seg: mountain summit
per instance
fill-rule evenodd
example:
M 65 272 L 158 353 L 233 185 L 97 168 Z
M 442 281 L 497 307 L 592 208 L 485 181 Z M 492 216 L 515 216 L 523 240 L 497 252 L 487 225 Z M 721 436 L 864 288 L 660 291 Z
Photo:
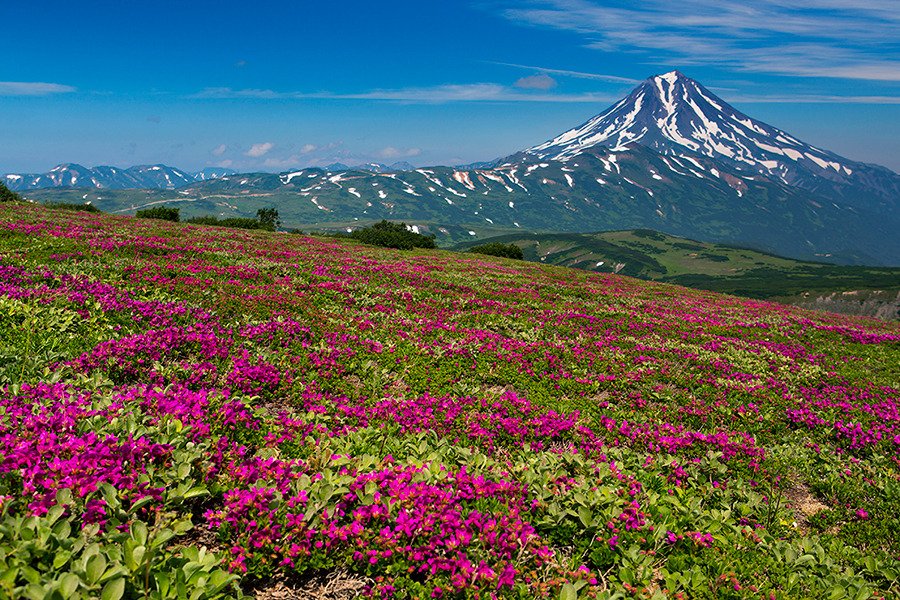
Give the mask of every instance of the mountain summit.
M 545 159 L 565 160 L 592 148 L 601 146 L 614 150 L 624 150 L 634 144 L 648 147 L 664 155 L 700 155 L 720 161 L 741 172 L 761 174 L 774 181 L 806 188 L 819 187 L 820 178 L 837 185 L 865 185 L 879 198 L 897 200 L 897 186 L 871 181 L 890 172 L 886 169 L 853 161 L 803 142 L 781 130 L 745 115 L 711 92 L 698 82 L 676 70 L 646 79 L 625 98 L 585 123 L 525 152 Z
M 560 160 L 574 156 L 589 148 L 603 146 L 616 150 L 624 150 L 631 144 L 640 144 L 664 154 L 676 154 L 687 151 L 718 159 L 724 158 L 765 173 L 777 173 L 783 160 L 806 161 L 821 168 L 850 174 L 850 170 L 842 165 L 840 157 L 805 144 L 784 132 L 745 115 L 709 91 L 698 82 L 676 70 L 646 79 L 625 98 L 585 123 L 527 151 L 540 157 Z

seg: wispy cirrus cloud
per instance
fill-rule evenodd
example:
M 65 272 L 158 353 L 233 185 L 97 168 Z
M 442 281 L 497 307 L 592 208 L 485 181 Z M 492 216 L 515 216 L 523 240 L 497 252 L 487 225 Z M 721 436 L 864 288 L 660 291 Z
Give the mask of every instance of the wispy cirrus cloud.
M 646 0 L 636 3 L 578 0 L 532 0 L 502 9 L 502 14 L 513 22 L 570 31 L 583 36 L 586 46 L 605 51 L 628 51 L 643 55 L 648 63 L 690 65 L 723 65 L 737 70 L 795 76 L 900 82 L 900 11 L 895 0 L 807 0 L 801 4 L 784 0 L 761 0 L 752 4 L 741 0 Z
M 546 102 L 569 103 L 594 103 L 613 102 L 620 99 L 621 95 L 593 93 L 572 94 L 525 93 L 503 86 L 491 84 L 474 84 L 470 86 L 441 86 L 434 88 L 412 88 L 401 90 L 381 90 L 352 94 L 311 93 L 297 92 L 278 92 L 270 90 L 236 90 L 229 88 L 209 88 L 191 96 L 192 98 L 223 99 L 301 100 L 310 99 L 365 100 L 429 104 L 460 102 Z M 731 94 L 726 96 L 730 102 L 762 103 L 900 104 L 900 96 L 875 95 L 757 94 Z
M 311 92 L 280 92 L 268 89 L 258 89 L 206 88 L 190 97 L 196 99 L 232 99 L 287 100 L 322 99 L 390 101 L 410 103 L 493 102 L 583 102 L 587 103 L 611 101 L 615 96 L 597 93 L 565 94 L 546 93 L 539 89 L 533 92 L 493 83 L 473 83 L 469 84 L 451 84 L 428 87 L 415 87 L 395 89 L 379 89 L 354 93 Z
M 827 95 L 805 94 L 789 95 L 739 94 L 730 96 L 728 101 L 736 103 L 780 103 L 803 104 L 865 104 L 900 105 L 900 96 L 854 95 Z
M 542 73 L 574 78 L 594 80 L 612 83 L 635 84 L 640 83 L 640 80 L 612 75 L 552 68 L 542 66 L 526 65 L 513 63 L 490 61 L 493 64 L 535 71 Z
M 37 82 L 24 82 L 0 81 L 0 96 L 45 96 L 55 94 L 72 93 L 78 90 L 74 87 L 57 83 Z

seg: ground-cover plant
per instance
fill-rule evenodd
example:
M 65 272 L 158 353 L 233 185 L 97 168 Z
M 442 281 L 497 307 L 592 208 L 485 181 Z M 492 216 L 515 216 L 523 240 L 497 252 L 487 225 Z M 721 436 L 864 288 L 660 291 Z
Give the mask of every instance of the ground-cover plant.
M 364 246 L 340 239 L 277 235 L 8 204 L 0 208 L 0 595 L 13 597 L 212 598 L 254 593 L 280 580 L 301 589 L 329 571 L 354 578 L 367 596 L 403 598 L 805 598 L 812 597 L 887 598 L 900 594 L 900 540 L 895 523 L 900 507 L 900 330 L 897 325 L 830 315 L 619 277 L 442 252 L 411 253 Z

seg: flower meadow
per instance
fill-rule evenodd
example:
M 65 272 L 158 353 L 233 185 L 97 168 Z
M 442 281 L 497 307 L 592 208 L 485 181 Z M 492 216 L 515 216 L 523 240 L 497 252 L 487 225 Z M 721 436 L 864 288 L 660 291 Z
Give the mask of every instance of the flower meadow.
M 887 598 L 900 596 L 900 328 L 893 324 L 837 316 L 608 275 L 434 250 L 392 251 L 333 239 L 216 228 L 4 204 L 0 217 L 0 596 L 20 598 L 213 598 L 261 595 L 275 582 L 296 590 L 329 573 L 355 580 L 361 595 L 374 598 Z

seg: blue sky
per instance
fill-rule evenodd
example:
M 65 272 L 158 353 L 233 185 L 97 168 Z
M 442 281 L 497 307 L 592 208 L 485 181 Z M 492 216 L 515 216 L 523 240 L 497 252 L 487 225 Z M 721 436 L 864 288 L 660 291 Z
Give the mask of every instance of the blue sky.
M 243 171 L 278 171 L 311 164 L 409 161 L 417 165 L 462 163 L 495 158 L 544 141 L 600 112 L 646 77 L 678 68 L 744 112 L 848 158 L 878 163 L 900 172 L 900 14 L 896 0 L 764 0 L 595 1 L 585 0 L 360 1 L 152 2 L 122 1 L 62 2 L 6 2 L 0 57 L 0 172 L 44 171 L 61 162 L 118 165 L 164 163 L 187 169 L 224 165 Z

